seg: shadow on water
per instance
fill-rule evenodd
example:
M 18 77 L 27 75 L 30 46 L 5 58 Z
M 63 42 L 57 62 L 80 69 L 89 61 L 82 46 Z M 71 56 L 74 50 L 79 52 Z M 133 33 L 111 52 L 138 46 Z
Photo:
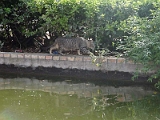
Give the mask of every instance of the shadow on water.
M 48 120 L 160 120 L 160 107 L 159 100 L 160 102 L 160 97 L 159 93 L 154 90 L 149 84 L 139 84 L 132 82 L 115 81 L 93 80 L 89 80 L 77 79 L 73 79 L 69 77 L 53 77 L 49 79 L 45 78 L 38 79 L 35 77 L 17 77 L 9 75 L 11 77 L 7 77 L 7 75 L 1 75 L 0 78 L 0 120 Z

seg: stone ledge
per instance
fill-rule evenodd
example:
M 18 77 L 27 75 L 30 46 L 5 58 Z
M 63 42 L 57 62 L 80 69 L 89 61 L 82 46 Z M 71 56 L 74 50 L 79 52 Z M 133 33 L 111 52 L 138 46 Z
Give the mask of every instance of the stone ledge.
M 75 57 L 69 57 L 71 56 L 67 57 L 68 59 L 68 61 L 75 61 Z
M 68 68 L 69 69 L 74 69 L 74 68 L 82 70 L 91 70 L 96 71 L 100 70 L 107 71 L 115 71 L 130 72 L 135 72 L 137 68 L 137 65 L 132 61 L 124 59 L 126 58 L 108 57 L 98 58 L 95 63 L 92 63 L 92 58 L 89 56 L 68 55 L 64 56 L 55 55 L 51 55 L 47 53 L 23 53 L 5 52 L 0 52 L 0 58 L 6 58 L 0 60 L 0 64 L 4 64 L 4 60 L 8 62 L 5 62 L 6 65 L 14 64 L 15 63 L 12 63 L 13 59 L 17 61 L 18 65 L 16 64 L 14 65 L 20 66 L 24 66 L 22 67 L 28 66 L 32 67 L 34 66 L 39 67 L 37 66 L 47 67 L 52 66 L 50 67 L 55 67 L 64 69 Z M 102 66 L 98 67 L 97 68 L 96 63 L 98 63 L 102 64 Z M 143 67 L 140 64 L 138 67 L 140 66 Z M 24 61 L 25 59 L 25 63 Z
M 75 59 L 75 61 L 83 61 L 83 57 L 81 56 L 76 56 Z
M 31 59 L 31 55 L 27 54 L 25 54 L 25 58 L 30 59 Z
M 52 60 L 52 56 L 46 56 L 46 58 L 45 56 L 46 60 Z
M 18 54 L 18 58 L 24 58 L 25 54 Z M 11 53 L 11 55 L 12 55 L 12 54 Z M 14 53 L 14 55 L 15 55 L 15 54 Z
M 31 58 L 34 59 L 38 59 L 38 55 L 31 55 Z
M 67 60 L 67 56 L 61 56 L 60 55 L 59 60 L 66 61 Z
M 43 55 L 39 56 L 38 55 L 39 59 L 46 59 L 45 56 L 41 56 Z
M 117 63 L 125 63 L 125 59 L 123 58 L 117 58 Z
M 91 57 L 87 57 L 89 56 L 85 57 L 87 56 L 83 57 L 83 61 L 92 61 Z
M 5 58 L 9 58 L 10 56 L 10 54 L 6 53 L 8 54 L 3 54 L 3 55 Z
M 117 61 L 117 58 L 107 58 L 107 62 L 110 63 L 115 63 L 116 65 Z
M 0 53 L 0 57 L 4 57 L 4 54 L 2 53 Z
M 53 60 L 58 61 L 60 59 L 59 56 L 53 56 Z
M 17 58 L 17 54 L 11 54 L 11 58 Z

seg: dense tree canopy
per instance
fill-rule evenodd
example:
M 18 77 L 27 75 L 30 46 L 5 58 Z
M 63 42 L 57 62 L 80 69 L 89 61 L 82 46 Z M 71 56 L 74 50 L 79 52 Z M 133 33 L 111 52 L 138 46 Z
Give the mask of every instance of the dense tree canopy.
M 119 29 L 121 22 L 128 19 L 128 17 L 133 16 L 139 16 L 140 18 L 147 17 L 151 16 L 152 12 L 150 11 L 158 8 L 155 6 L 156 0 L 155 2 L 151 1 L 145 1 L 147 0 L 142 1 L 128 0 L 121 1 L 117 0 L 110 1 L 101 0 L 103 1 L 97 0 L 90 1 L 88 0 L 13 0 L 15 1 L 9 0 L 1 0 L 0 17 L 1 31 L 0 36 L 0 40 L 6 44 L 12 45 L 12 47 L 27 47 L 33 45 L 34 38 L 39 37 L 45 36 L 45 39 L 49 39 L 46 36 L 46 31 L 53 42 L 57 36 L 67 35 L 65 36 L 75 36 L 79 35 L 87 38 L 89 37 L 93 38 L 96 42 L 97 46 L 102 45 L 102 47 L 106 47 L 112 51 L 116 51 L 116 48 L 118 41 L 123 39 L 124 34 L 124 30 Z

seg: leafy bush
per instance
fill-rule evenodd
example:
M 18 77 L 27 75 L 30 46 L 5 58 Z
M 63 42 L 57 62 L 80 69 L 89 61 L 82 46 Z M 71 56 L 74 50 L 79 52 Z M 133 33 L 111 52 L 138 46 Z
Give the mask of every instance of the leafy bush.
M 54 41 L 55 38 L 62 35 L 69 36 L 75 36 L 79 35 L 87 38 L 90 37 L 94 39 L 96 43 L 97 48 L 101 47 L 109 49 L 111 51 L 117 51 L 116 48 L 118 45 L 119 40 L 123 40 L 124 31 L 119 29 L 121 21 L 128 19 L 128 17 L 137 14 L 142 17 L 150 16 L 151 12 L 149 11 L 158 8 L 153 6 L 152 2 L 140 1 L 135 2 L 134 0 L 126 0 L 122 1 L 116 0 L 107 0 L 109 1 L 99 0 L 55 0 L 17 0 L 13 1 L 9 0 L 10 1 L 1 0 L 0 17 L 0 22 L 1 26 L 0 26 L 3 31 L 3 35 L 0 37 L 6 41 L 4 42 L 17 47 L 28 47 L 33 45 L 34 38 L 39 36 L 47 39 L 51 38 L 51 41 Z
M 160 80 L 160 51 L 160 33 L 159 29 L 160 23 L 160 10 L 157 10 L 152 13 L 152 18 L 148 17 L 142 18 L 136 16 L 132 16 L 126 20 L 121 23 L 123 29 L 127 34 L 128 32 L 128 36 L 125 36 L 124 42 L 123 40 L 120 45 L 119 48 L 125 50 L 125 55 L 131 59 L 138 63 L 142 63 L 144 67 L 140 69 L 140 71 L 147 72 L 154 72 L 150 78 L 149 77 L 149 81 L 153 81 L 151 80 L 156 79 Z M 156 85 L 157 88 L 159 88 L 159 81 Z
M 7 45 L 13 45 L 10 47 L 20 47 L 18 48 L 24 47 L 28 47 L 28 44 L 30 47 L 33 43 L 32 39 L 37 35 L 37 31 L 39 26 L 40 26 L 39 17 L 40 15 L 35 5 L 36 5 L 34 1 L 29 1 L 33 3 L 29 4 L 30 3 L 24 0 L 20 0 L 8 1 L 2 0 L 1 3 L 2 7 L 0 9 L 0 17 L 1 15 L 0 22 L 1 26 L 0 27 L 3 33 L 3 36 L 0 36 L 4 41 Z

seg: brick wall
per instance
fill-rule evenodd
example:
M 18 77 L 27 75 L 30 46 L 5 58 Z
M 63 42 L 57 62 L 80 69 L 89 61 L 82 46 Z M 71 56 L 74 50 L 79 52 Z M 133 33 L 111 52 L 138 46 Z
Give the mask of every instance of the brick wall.
M 113 71 L 128 72 L 130 73 L 135 72 L 135 71 L 137 67 L 141 67 L 141 65 L 133 63 L 132 61 L 129 61 L 123 58 L 111 57 L 104 57 L 101 61 L 102 63 L 100 67 L 97 67 L 95 63 L 92 63 L 92 60 L 90 56 L 86 56 L 70 55 L 63 56 L 46 54 L 44 53 L 22 53 L 4 52 L 0 52 L 0 64 L 10 65 L 14 65 L 20 67 L 33 67 L 33 68 L 41 66 L 44 67 L 53 67 L 67 69 L 74 69 L 74 68 L 82 70 L 90 70 L 94 71 L 98 70 L 107 71 Z

